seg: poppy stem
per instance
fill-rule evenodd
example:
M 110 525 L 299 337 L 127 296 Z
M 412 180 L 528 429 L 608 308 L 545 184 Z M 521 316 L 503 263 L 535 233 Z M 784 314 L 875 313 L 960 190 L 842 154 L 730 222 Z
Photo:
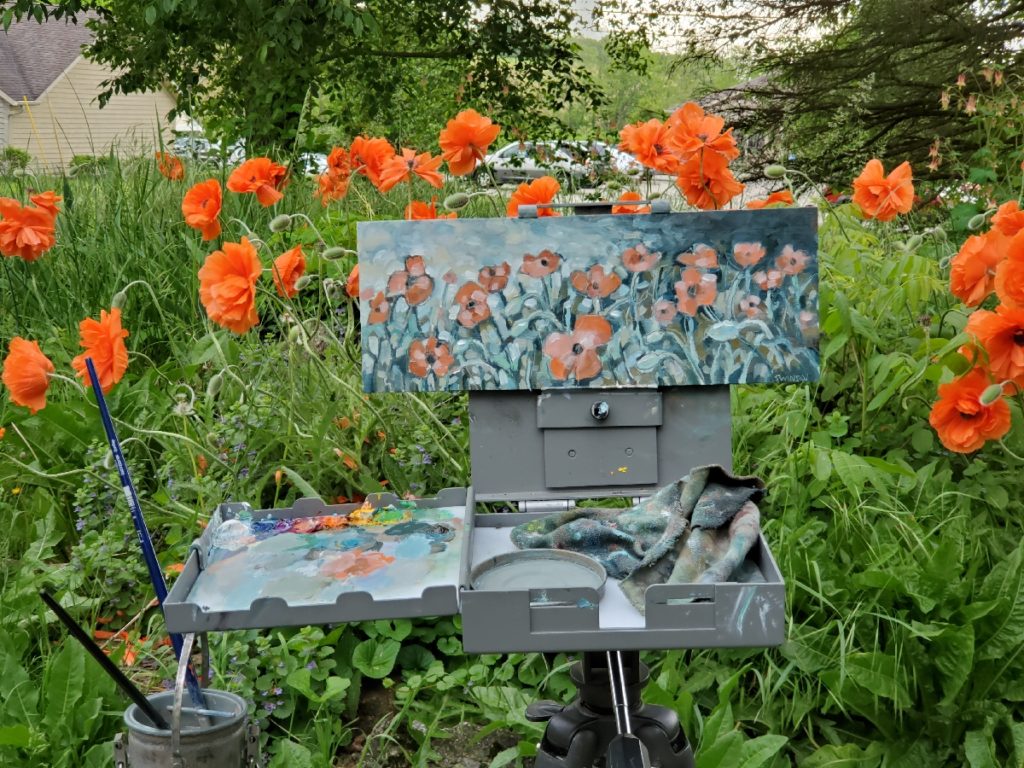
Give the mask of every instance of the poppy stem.
M 85 386 L 79 381 L 63 375 L 54 373 L 48 373 L 47 375 L 48 379 L 53 380 L 58 380 L 66 382 L 78 386 Z
M 1024 457 L 1019 456 L 1011 450 L 1006 446 L 1005 439 L 1000 439 L 998 442 L 1005 452 L 1015 459 L 1021 462 L 1024 462 Z
M 290 215 L 294 218 L 299 218 L 304 220 L 313 230 L 321 243 L 326 243 L 325 239 L 311 219 L 305 213 L 294 213 Z

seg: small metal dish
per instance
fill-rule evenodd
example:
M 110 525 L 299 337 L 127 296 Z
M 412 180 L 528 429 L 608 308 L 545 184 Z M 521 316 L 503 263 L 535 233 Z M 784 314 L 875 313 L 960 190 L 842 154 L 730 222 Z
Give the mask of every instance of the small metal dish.
M 492 557 L 480 563 L 470 573 L 470 587 L 479 591 L 506 591 L 572 588 L 593 588 L 602 596 L 607 577 L 606 570 L 599 562 L 590 557 L 577 552 L 552 549 L 528 549 L 505 553 Z

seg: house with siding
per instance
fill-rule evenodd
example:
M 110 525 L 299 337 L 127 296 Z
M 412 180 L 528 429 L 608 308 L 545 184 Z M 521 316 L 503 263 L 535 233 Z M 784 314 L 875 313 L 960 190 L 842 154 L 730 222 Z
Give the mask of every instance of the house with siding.
M 101 84 L 113 76 L 110 69 L 86 58 L 81 51 L 92 42 L 93 33 L 85 26 L 90 14 L 81 13 L 74 22 L 59 19 L 39 23 L 30 18 L 12 24 L 5 34 L 0 28 L 0 148 L 11 146 L 28 152 L 36 169 L 55 171 L 67 168 L 75 155 L 105 156 L 112 150 L 120 156 L 147 155 L 160 146 L 160 130 L 165 144 L 172 139 L 167 114 L 175 106 L 175 99 L 169 91 L 113 95 L 101 110 L 98 97 L 103 88 Z

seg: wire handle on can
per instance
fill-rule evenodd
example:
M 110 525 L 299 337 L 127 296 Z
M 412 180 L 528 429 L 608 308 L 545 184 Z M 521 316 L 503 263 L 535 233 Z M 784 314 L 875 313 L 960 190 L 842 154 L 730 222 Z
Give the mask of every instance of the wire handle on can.
M 172 764 L 173 768 L 186 768 L 180 748 L 182 708 L 187 675 L 195 638 L 194 632 L 183 635 L 175 682 L 171 727 L 171 744 Z

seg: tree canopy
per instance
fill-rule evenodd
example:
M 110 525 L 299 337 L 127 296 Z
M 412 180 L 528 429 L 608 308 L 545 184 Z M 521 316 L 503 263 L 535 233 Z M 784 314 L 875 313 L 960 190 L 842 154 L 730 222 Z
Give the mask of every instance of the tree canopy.
M 178 95 L 179 109 L 201 120 L 212 134 L 245 137 L 257 145 L 294 145 L 302 116 L 343 118 L 330 104 L 347 107 L 353 131 L 365 124 L 367 115 L 381 122 L 400 121 L 411 95 L 421 94 L 426 107 L 473 105 L 506 125 L 528 128 L 554 119 L 556 111 L 575 100 L 599 100 L 600 95 L 580 63 L 572 37 L 573 12 L 558 0 L 436 0 L 426 3 L 386 0 L 62 0 L 53 5 L 39 0 L 0 0 L 4 24 L 27 15 L 60 18 L 88 9 L 96 15 L 89 23 L 97 35 L 88 55 L 114 70 L 103 97 L 171 85 Z M 435 90 L 426 93 L 423 81 L 430 82 Z

